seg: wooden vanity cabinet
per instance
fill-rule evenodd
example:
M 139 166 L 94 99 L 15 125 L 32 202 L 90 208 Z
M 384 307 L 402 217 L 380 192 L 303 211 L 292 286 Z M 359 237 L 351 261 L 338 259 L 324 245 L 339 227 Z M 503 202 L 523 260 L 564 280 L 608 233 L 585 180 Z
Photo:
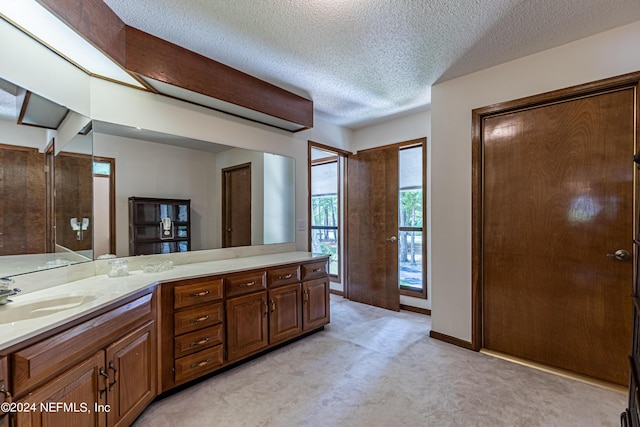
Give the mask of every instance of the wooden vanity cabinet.
M 122 305 L 40 341 L 11 353 L 12 377 L 19 403 L 35 405 L 33 411 L 23 411 L 15 413 L 15 426 L 49 426 L 56 427 L 65 425 L 99 426 L 129 426 L 157 395 L 157 353 L 155 319 L 155 300 L 153 291 L 134 297 Z
M 297 263 L 161 284 L 161 318 L 162 390 L 167 391 L 177 386 L 297 337 L 304 333 L 319 329 L 329 322 L 329 283 L 327 273 L 327 258 L 309 262 Z
M 162 390 L 166 391 L 174 387 L 213 371 L 224 363 L 224 305 L 223 298 L 224 286 L 222 277 L 212 276 L 161 284 L 161 310 L 162 314 L 161 337 L 161 370 Z
M 330 323 L 330 318 L 329 300 L 330 296 L 330 284 L 327 269 L 327 260 L 308 263 L 301 266 L 301 273 L 303 300 L 303 331 L 309 331 Z
M 10 392 L 8 371 L 7 362 L 7 357 L 0 357 L 0 403 L 5 402 L 10 402 L 12 396 Z M 4 412 L 0 408 L 0 427 L 4 427 L 8 425 L 8 418 Z

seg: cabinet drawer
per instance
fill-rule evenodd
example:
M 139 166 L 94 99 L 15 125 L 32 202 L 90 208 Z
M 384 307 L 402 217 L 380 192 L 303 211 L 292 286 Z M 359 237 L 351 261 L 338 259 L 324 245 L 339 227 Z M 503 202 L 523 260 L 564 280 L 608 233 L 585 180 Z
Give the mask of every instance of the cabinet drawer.
M 174 339 L 175 359 L 179 358 L 187 355 L 222 343 L 224 338 L 222 323 L 214 326 L 201 330 L 182 335 Z
M 265 276 L 265 271 L 257 271 L 231 275 L 225 277 L 225 291 L 227 297 L 231 297 L 250 293 L 266 289 Z
M 223 346 L 219 344 L 218 346 L 200 351 L 196 353 L 180 358 L 175 361 L 175 381 L 178 382 L 198 377 L 207 373 L 213 370 L 217 367 L 223 364 Z
M 214 301 L 222 298 L 223 284 L 223 279 L 219 279 L 202 281 L 190 284 L 178 285 L 174 288 L 174 308 L 181 308 L 211 301 Z
M 301 265 L 301 272 L 302 280 L 306 280 L 311 279 L 323 277 L 327 274 L 327 260 L 320 261 L 314 262 Z
M 179 312 L 174 315 L 174 334 L 177 335 L 202 329 L 222 322 L 223 318 L 223 306 L 221 302 L 216 304 L 212 304 L 202 307 L 198 307 Z
M 269 287 L 271 288 L 279 286 L 299 282 L 299 268 L 296 264 L 292 266 L 283 267 L 279 268 L 271 269 L 267 271 L 267 282 Z

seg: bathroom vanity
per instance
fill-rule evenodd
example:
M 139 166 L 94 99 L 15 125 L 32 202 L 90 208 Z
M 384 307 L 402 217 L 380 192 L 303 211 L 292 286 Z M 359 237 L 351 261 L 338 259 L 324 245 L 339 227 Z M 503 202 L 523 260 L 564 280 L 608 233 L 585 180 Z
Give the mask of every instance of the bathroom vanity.
M 305 252 L 291 252 L 183 265 L 162 273 L 146 274 L 136 271 L 124 278 L 111 278 L 101 275 L 21 296 L 14 302 L 0 309 L 0 326 L 9 333 L 0 335 L 0 399 L 10 403 L 11 415 L 0 417 L 0 427 L 11 417 L 16 427 L 73 425 L 94 426 L 128 426 L 160 394 L 275 347 L 323 328 L 330 320 L 327 257 L 317 257 Z

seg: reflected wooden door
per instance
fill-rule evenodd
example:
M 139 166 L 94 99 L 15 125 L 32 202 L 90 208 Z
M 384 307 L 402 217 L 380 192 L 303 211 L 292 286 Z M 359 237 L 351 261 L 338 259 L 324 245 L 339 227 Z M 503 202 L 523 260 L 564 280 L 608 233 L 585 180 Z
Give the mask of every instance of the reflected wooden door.
M 41 253 L 45 251 L 45 186 L 44 155 L 34 148 L 4 145 L 0 145 L 0 196 L 2 201 L 0 205 L 0 255 L 12 255 Z
M 222 183 L 223 193 L 222 220 L 223 224 L 222 237 L 222 247 L 251 246 L 251 163 L 244 164 L 222 169 Z
M 618 250 L 632 251 L 634 116 L 635 88 L 629 88 L 570 100 L 485 118 L 482 131 L 484 163 L 483 222 L 483 341 L 486 348 L 620 384 L 626 384 L 628 375 L 627 356 L 630 348 L 632 261 L 611 256 Z
M 397 233 L 398 227 L 398 145 L 360 151 L 355 155 L 349 156 L 347 168 L 347 252 L 348 280 L 345 295 L 351 300 L 397 311 L 399 310 L 398 259 Z

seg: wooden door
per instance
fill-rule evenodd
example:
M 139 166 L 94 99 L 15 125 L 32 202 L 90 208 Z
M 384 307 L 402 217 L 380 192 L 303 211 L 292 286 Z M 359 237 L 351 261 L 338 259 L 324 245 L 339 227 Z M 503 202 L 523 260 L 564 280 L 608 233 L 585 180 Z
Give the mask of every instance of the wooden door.
M 302 332 L 302 311 L 301 306 L 302 302 L 301 293 L 301 287 L 300 283 L 296 283 L 283 286 L 268 291 L 270 309 L 269 330 L 269 343 L 273 344 L 295 336 Z
M 44 155 L 34 148 L 4 145 L 0 145 L 0 197 L 2 201 L 0 205 L 0 255 L 36 254 L 45 252 L 45 182 Z
M 92 156 L 80 154 L 61 152 L 55 157 L 55 240 L 57 244 L 73 251 L 83 251 L 92 249 L 93 235 L 93 163 Z M 88 219 L 88 228 L 80 233 L 73 230 L 69 221 L 75 217 L 80 224 L 84 217 Z
M 232 361 L 253 353 L 267 346 L 268 344 L 268 318 L 267 293 L 264 291 L 248 295 L 234 298 L 226 300 L 227 316 L 228 360 Z
M 322 326 L 330 322 L 330 286 L 328 277 L 317 279 L 303 282 L 303 329 L 306 331 Z
M 156 397 L 156 384 L 157 372 L 156 353 L 155 322 L 149 322 L 144 326 L 129 334 L 107 348 L 106 352 L 107 364 L 106 368 L 109 378 L 109 382 L 107 402 L 111 408 L 107 415 L 108 426 L 129 426 Z
M 57 377 L 19 401 L 37 405 L 33 411 L 17 412 L 15 416 L 17 426 L 46 427 L 74 426 L 91 427 L 106 425 L 106 389 L 103 376 L 99 373 L 104 370 L 104 352 L 100 351 L 80 364 Z M 40 408 L 40 403 L 53 405 L 44 410 Z M 99 404 L 103 411 L 95 410 Z
M 347 168 L 347 277 L 346 296 L 351 300 L 397 311 L 399 310 L 398 263 L 397 231 L 398 233 L 398 146 L 389 146 L 359 152 L 355 155 L 349 156 Z
M 226 247 L 247 246 L 251 246 L 251 220 L 252 216 L 251 195 L 251 163 L 248 163 L 228 168 L 222 169 L 223 204 L 222 208 L 223 212 L 222 217 L 223 226 L 222 235 L 222 246 Z
M 585 96 L 485 118 L 482 131 L 484 163 L 483 224 L 482 239 L 484 347 L 619 384 L 627 384 L 631 318 L 632 263 L 630 259 L 617 260 L 613 255 L 617 250 L 632 251 L 633 184 L 634 116 L 635 88 L 629 88 Z

